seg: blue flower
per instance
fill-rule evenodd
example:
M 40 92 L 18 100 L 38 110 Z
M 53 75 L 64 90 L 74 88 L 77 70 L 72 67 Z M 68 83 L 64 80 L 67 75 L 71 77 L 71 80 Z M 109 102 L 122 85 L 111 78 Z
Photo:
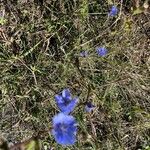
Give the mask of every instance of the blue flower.
M 91 112 L 95 107 L 91 102 L 87 102 L 86 106 L 85 107 L 85 111 L 87 112 Z
M 109 15 L 113 17 L 114 15 L 115 17 L 118 13 L 118 8 L 116 6 L 112 6 L 110 11 L 109 14 Z
M 100 56 L 105 56 L 107 53 L 107 49 L 103 47 L 99 47 L 98 49 L 97 47 L 97 54 Z
M 55 95 L 55 99 L 58 106 L 61 111 L 62 112 L 66 114 L 68 114 L 73 111 L 73 110 L 77 104 L 78 100 L 78 98 L 73 98 L 72 100 L 71 94 L 69 89 L 64 89 L 61 94 Z
M 87 57 L 88 55 L 88 51 L 82 51 L 81 53 L 80 51 L 80 56 L 83 57 Z
M 76 141 L 77 125 L 76 121 L 74 117 L 70 115 L 66 115 L 63 113 L 59 113 L 59 114 L 54 116 L 53 119 L 53 125 L 52 134 L 54 137 L 57 143 L 63 145 L 73 145 Z

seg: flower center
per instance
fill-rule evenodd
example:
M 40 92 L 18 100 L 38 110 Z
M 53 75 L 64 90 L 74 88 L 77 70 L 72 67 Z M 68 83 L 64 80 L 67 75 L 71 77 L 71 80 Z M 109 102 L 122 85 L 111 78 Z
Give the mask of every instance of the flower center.
M 67 130 L 67 126 L 63 123 L 60 124 L 60 130 L 61 128 L 62 132 L 66 132 Z

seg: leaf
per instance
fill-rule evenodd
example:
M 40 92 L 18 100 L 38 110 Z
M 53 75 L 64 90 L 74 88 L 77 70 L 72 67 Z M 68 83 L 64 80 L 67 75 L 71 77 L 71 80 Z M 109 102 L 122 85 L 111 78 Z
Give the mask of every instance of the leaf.
M 15 144 L 11 147 L 10 148 L 9 150 L 41 150 L 41 142 L 40 141 L 37 137 L 33 137 L 28 140 L 20 143 Z
M 138 8 L 133 11 L 133 15 L 135 15 L 143 13 L 143 10 L 139 8 Z
M 35 140 L 31 140 L 29 143 L 25 144 L 25 150 L 40 150 L 41 149 L 41 145 L 39 139 L 33 139 Z
M 3 138 L 0 136 L 0 150 L 9 150 L 7 141 Z

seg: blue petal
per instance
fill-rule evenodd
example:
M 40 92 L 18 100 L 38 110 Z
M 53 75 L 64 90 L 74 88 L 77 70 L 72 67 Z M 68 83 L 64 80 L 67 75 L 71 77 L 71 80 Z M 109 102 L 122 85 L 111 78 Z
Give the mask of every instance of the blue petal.
M 77 132 L 77 125 L 75 121 L 71 126 L 71 123 L 68 129 L 69 134 L 70 133 L 74 133 L 75 136 Z
M 60 111 L 64 113 L 66 109 L 66 105 L 63 104 L 65 103 L 60 104 L 62 103 L 58 104 L 58 108 L 59 106 Z
M 80 54 L 81 57 L 87 57 L 88 55 L 88 51 L 82 51 Z
M 85 107 L 85 111 L 87 112 L 91 112 L 95 107 L 91 102 L 88 102 Z
M 76 139 L 76 134 L 77 130 L 75 118 L 73 116 L 62 114 L 64 113 L 59 113 L 59 114 L 54 116 L 53 119 L 53 128 L 52 133 L 57 143 L 63 145 L 71 145 L 75 143 Z M 65 130 L 63 130 L 62 126 L 63 128 L 65 125 Z
M 76 105 L 77 105 L 78 99 L 76 98 L 72 100 L 66 107 L 64 111 L 65 114 L 68 114 L 73 111 Z
M 67 99 L 71 99 L 71 94 L 69 89 L 64 89 L 62 92 L 62 97 Z
M 59 134 L 57 134 L 57 136 L 55 138 L 57 142 L 58 143 L 62 145 L 71 145 L 75 143 L 76 142 L 76 138 L 75 133 L 71 132 L 66 131 L 68 132 L 65 133 L 61 135 Z
M 65 113 L 60 113 L 56 115 L 53 117 L 53 124 L 54 126 L 59 123 L 64 122 L 66 124 L 70 124 L 75 122 L 75 118 L 73 116 L 64 114 Z
M 118 8 L 116 6 L 112 6 L 111 10 L 109 14 L 109 15 L 113 17 L 113 16 L 117 15 L 118 11 Z
M 57 104 L 62 103 L 64 103 L 64 101 L 61 95 L 55 95 L 55 99 L 57 103 Z
M 56 136 L 55 139 L 57 142 L 59 144 L 67 146 L 68 145 L 72 145 L 76 142 L 76 138 L 74 134 L 65 134 L 61 136 L 59 135 Z
M 86 105 L 85 108 L 86 113 L 87 112 L 91 112 L 94 108 L 91 108 Z
M 59 123 L 62 122 L 63 122 L 63 121 L 66 117 L 66 115 L 62 113 L 60 113 L 56 115 L 53 117 L 53 126 L 54 126 Z
M 65 103 L 59 103 L 58 106 L 61 111 L 62 112 L 66 114 L 68 114 L 73 111 L 76 105 L 77 105 L 78 99 L 76 98 L 72 100 L 71 100 L 69 104 L 68 102 L 68 105 L 63 104 Z
M 103 47 L 99 47 L 101 48 L 97 48 L 97 54 L 100 56 L 105 56 L 107 53 L 107 49 Z

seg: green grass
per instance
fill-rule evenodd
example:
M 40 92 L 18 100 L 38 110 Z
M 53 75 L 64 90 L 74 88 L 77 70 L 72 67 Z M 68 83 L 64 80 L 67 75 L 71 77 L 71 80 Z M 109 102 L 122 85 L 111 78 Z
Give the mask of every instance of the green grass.
M 49 129 L 51 126 L 52 117 L 59 111 L 55 103 L 54 95 L 65 88 L 70 88 L 74 96 L 79 95 L 79 105 L 73 113 L 79 124 L 77 142 L 74 146 L 65 148 L 57 145 L 52 136 L 48 134 L 42 138 L 42 145 L 56 149 L 77 150 L 136 150 L 140 149 L 145 150 L 150 150 L 150 52 L 149 43 L 150 41 L 150 36 L 148 23 L 150 22 L 150 13 L 144 9 L 143 4 L 145 2 L 140 1 L 140 8 L 142 10 L 137 12 L 134 2 L 126 0 L 122 3 L 117 0 L 113 3 L 119 7 L 119 16 L 112 18 L 107 17 L 112 3 L 106 0 L 98 1 L 94 0 L 86 1 L 88 0 L 78 1 L 69 0 L 50 1 L 46 0 L 42 3 L 37 0 L 26 3 L 23 0 L 13 1 L 8 0 L 1 3 L 0 17 L 0 115 L 0 134 L 9 141 L 13 143 L 26 140 L 39 131 Z M 96 107 L 95 111 L 89 115 L 84 112 L 84 108 L 82 104 L 88 100 L 91 100 Z M 108 53 L 106 57 L 97 57 L 95 49 L 99 46 L 104 46 L 108 49 Z M 85 58 L 79 57 L 80 50 L 86 50 L 91 54 Z

